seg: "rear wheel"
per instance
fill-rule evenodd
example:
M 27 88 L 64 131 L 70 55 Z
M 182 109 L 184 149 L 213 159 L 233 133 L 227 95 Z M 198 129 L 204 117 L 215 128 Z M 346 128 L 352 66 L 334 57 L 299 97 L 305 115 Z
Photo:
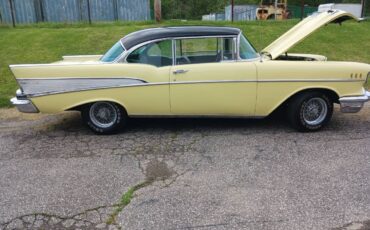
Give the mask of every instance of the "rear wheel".
M 292 99 L 288 105 L 288 116 L 289 120 L 293 127 L 300 131 L 316 131 L 320 129 L 326 125 L 330 120 L 332 116 L 333 110 L 333 103 L 328 96 L 322 93 L 318 92 L 307 92 L 296 96 Z
M 84 107 L 81 111 L 82 117 L 87 126 L 93 131 L 98 134 L 108 134 L 115 133 L 125 125 L 127 121 L 127 114 L 125 110 L 119 105 L 111 102 L 102 101 L 100 102 L 96 102 L 88 105 Z

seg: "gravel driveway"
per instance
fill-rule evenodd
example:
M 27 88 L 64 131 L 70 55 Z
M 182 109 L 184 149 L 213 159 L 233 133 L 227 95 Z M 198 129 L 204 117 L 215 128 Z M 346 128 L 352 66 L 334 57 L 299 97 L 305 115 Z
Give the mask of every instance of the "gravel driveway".
M 35 229 L 161 229 L 366 229 L 370 229 L 370 109 L 369 105 L 357 114 L 340 114 L 337 107 L 331 125 L 321 132 L 311 133 L 297 133 L 277 117 L 260 120 L 231 119 L 133 119 L 127 130 L 117 135 L 97 136 L 81 125 L 78 112 L 55 115 L 21 115 L 13 109 L 0 109 L 0 229 L 28 228 Z

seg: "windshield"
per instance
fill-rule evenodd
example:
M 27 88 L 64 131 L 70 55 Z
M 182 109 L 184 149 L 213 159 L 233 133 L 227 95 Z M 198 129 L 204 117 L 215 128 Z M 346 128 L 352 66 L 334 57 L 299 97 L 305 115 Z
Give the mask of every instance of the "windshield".
M 118 41 L 114 46 L 109 49 L 101 59 L 102 62 L 113 62 L 115 60 L 123 53 L 124 49 L 122 46 L 120 41 Z
M 240 58 L 243 59 L 249 59 L 258 58 L 259 56 L 259 55 L 254 48 L 249 42 L 242 34 L 240 37 Z

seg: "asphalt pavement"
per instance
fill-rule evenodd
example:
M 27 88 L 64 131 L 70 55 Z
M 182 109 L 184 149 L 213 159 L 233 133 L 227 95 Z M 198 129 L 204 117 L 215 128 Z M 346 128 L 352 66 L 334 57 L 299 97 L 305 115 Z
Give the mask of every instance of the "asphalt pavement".
M 0 229 L 154 229 L 313 229 L 370 229 L 370 105 L 369 104 L 358 114 L 340 114 L 337 106 L 330 126 L 319 132 L 309 133 L 299 133 L 292 129 L 278 115 L 261 120 L 241 119 L 133 119 L 125 131 L 115 135 L 103 136 L 95 135 L 82 124 L 78 113 L 71 112 L 55 115 L 27 115 L 18 113 L 15 109 L 0 109 Z

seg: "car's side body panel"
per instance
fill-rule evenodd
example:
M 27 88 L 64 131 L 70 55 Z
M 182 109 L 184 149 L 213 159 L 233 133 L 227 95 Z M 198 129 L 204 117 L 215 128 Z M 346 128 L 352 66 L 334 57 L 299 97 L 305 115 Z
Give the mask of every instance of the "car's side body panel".
M 174 115 L 223 115 L 246 116 L 254 116 L 256 97 L 256 88 L 257 84 L 256 80 L 257 74 L 254 62 L 224 62 L 222 63 L 196 64 L 194 65 L 177 65 L 172 68 L 170 79 L 171 83 L 170 87 L 171 111 Z M 186 72 L 178 74 L 173 73 L 180 70 Z
M 199 115 L 254 116 L 261 117 L 266 116 L 292 95 L 306 89 L 327 89 L 333 91 L 340 97 L 360 95 L 364 94 L 362 86 L 370 69 L 368 64 L 344 62 L 326 62 L 257 61 L 253 62 L 230 62 L 162 67 L 158 68 L 148 65 L 118 63 L 120 64 L 51 65 L 47 66 L 39 65 L 24 67 L 13 67 L 12 69 L 19 81 L 27 80 L 28 84 L 37 83 L 44 79 L 43 84 L 50 84 L 49 88 L 43 85 L 44 92 L 28 92 L 31 100 L 42 113 L 54 113 L 67 110 L 88 103 L 98 101 L 112 101 L 120 104 L 125 107 L 129 115 L 135 116 L 154 115 Z M 90 87 L 76 89 L 76 81 L 84 81 Z M 96 83 L 99 78 L 113 83 L 105 87 Z M 174 70 L 189 70 L 183 74 L 173 74 Z M 116 84 L 113 82 L 123 79 L 123 84 Z M 128 80 L 133 80 L 134 84 L 125 83 Z M 56 83 L 60 88 L 59 93 L 55 88 Z
M 29 87 L 35 92 L 27 92 L 31 100 L 40 111 L 44 113 L 54 113 L 70 109 L 77 106 L 90 102 L 102 100 L 107 100 L 116 102 L 124 106 L 129 113 L 141 114 L 145 113 L 152 114 L 170 114 L 169 87 L 169 72 L 171 67 L 163 67 L 159 68 L 148 65 L 118 63 L 120 64 L 83 64 L 61 65 L 41 65 L 19 66 L 11 66 L 12 70 L 17 78 L 18 82 L 26 81 L 24 87 L 28 85 L 37 85 L 41 81 L 44 86 L 37 90 L 37 87 Z M 80 88 L 76 88 L 78 83 Z
M 350 62 L 328 62 L 272 61 L 265 61 L 256 63 L 258 71 L 258 78 L 256 116 L 264 116 L 268 115 L 291 96 L 298 92 L 309 89 L 325 89 L 333 91 L 340 97 L 355 95 L 364 95 L 363 85 L 367 75 L 370 70 L 370 65 L 366 64 Z
M 31 99 L 34 104 L 42 113 L 54 113 L 74 108 L 81 105 L 99 101 L 109 101 L 117 103 L 124 107 L 129 115 L 170 115 L 168 95 L 168 84 L 166 85 L 158 85 L 139 87 L 131 87 L 117 88 L 94 90 L 52 95 L 47 96 L 35 97 Z M 167 92 L 167 96 L 164 95 L 166 90 Z

